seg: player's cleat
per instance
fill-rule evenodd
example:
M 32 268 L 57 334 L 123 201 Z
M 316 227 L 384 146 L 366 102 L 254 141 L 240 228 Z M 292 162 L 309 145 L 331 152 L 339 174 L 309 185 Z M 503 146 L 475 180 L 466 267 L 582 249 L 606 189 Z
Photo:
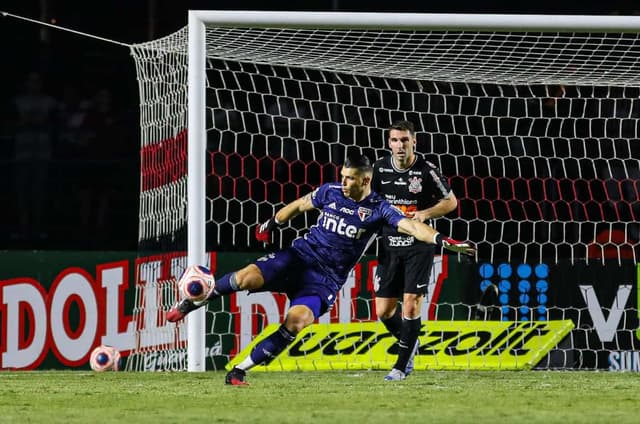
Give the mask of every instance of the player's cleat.
M 405 379 L 407 375 L 403 372 L 397 369 L 393 368 L 384 378 L 385 381 L 400 381 Z
M 225 384 L 229 385 L 240 386 L 245 386 L 249 384 L 245 381 L 246 377 L 246 371 L 235 367 L 230 371 L 228 372 L 225 378 Z
M 181 320 L 189 313 L 203 306 L 207 303 L 206 301 L 202 302 L 195 303 L 187 299 L 183 299 L 183 300 L 179 302 L 171 309 L 166 313 L 165 317 L 167 321 L 172 322 L 176 322 Z
M 457 253 L 461 253 L 467 255 L 474 255 L 476 252 L 475 246 L 470 242 L 466 242 L 458 241 L 448 237 L 443 237 L 442 242 L 443 247 L 447 250 Z
M 409 375 L 413 372 L 414 368 L 414 358 L 419 348 L 420 344 L 419 345 L 419 340 L 416 340 L 416 342 L 414 348 L 411 353 L 405 369 L 405 376 Z

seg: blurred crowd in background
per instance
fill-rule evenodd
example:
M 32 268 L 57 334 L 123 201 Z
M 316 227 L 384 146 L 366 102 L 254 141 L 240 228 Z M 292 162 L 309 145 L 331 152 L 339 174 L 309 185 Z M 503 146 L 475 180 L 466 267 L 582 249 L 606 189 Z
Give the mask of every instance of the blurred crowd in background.
M 2 233 L 8 239 L 8 248 L 54 248 L 73 247 L 109 249 L 127 247 L 136 248 L 130 241 L 135 240 L 139 173 L 135 110 L 120 107 L 115 99 L 113 90 L 97 81 L 83 89 L 72 81 L 48 81 L 41 72 L 34 70 L 27 72 L 3 114 L 2 172 L 4 176 Z M 58 90 L 50 88 L 54 83 Z
M 62 249 L 135 250 L 137 246 L 138 200 L 140 188 L 139 165 L 139 132 L 138 91 L 134 63 L 125 47 L 4 17 L 0 21 L 0 48 L 3 59 L 3 88 L 0 95 L 0 210 L 0 249 Z M 428 7 L 415 2 L 401 9 L 399 5 L 342 0 L 314 1 L 293 7 L 285 2 L 277 2 L 277 7 L 249 1 L 223 5 L 205 1 L 189 1 L 179 5 L 169 5 L 153 0 L 135 3 L 116 1 L 99 8 L 91 2 L 7 1 L 0 9 L 20 15 L 128 43 L 145 41 L 166 35 L 186 24 L 188 9 L 238 9 L 448 12 L 514 12 L 515 4 L 501 10 L 504 2 L 487 2 L 483 11 L 473 2 L 459 2 L 462 6 L 453 11 L 454 4 Z M 609 13 L 632 14 L 633 1 L 621 0 L 608 5 Z M 602 3 L 580 4 L 587 13 L 603 13 Z M 554 2 L 553 13 L 578 13 L 580 8 L 558 9 L 558 2 Z M 544 1 L 533 9 L 520 11 L 530 13 L 544 13 Z
M 0 103 L 0 198 L 0 249 L 61 249 L 136 250 L 137 235 L 139 184 L 139 132 L 135 70 L 127 48 L 54 30 L 46 30 L 30 23 L 13 22 L 3 26 L 4 88 Z

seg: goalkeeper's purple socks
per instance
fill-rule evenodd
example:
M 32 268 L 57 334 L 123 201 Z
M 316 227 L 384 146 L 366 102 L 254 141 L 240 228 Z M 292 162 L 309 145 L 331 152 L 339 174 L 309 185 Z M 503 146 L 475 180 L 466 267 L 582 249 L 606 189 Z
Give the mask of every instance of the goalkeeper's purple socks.
M 214 287 L 208 297 L 210 299 L 220 296 L 228 294 L 234 292 L 241 290 L 240 289 L 237 283 L 236 276 L 236 272 L 224 274 L 220 279 L 216 280 Z
M 250 356 L 252 361 L 256 364 L 268 364 L 290 344 L 295 339 L 295 335 L 290 332 L 283 324 L 279 328 L 279 329 L 257 344 L 251 352 Z

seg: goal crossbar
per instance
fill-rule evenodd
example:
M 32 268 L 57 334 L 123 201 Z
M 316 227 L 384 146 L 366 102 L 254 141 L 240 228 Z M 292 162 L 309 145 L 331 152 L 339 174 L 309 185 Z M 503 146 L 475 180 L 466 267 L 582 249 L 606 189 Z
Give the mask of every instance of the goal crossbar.
M 219 11 L 191 10 L 189 14 L 189 23 L 225 27 L 278 28 L 353 29 L 402 30 L 435 30 L 512 31 L 557 31 L 580 32 L 584 31 L 603 32 L 640 32 L 640 16 L 554 15 L 480 14 L 392 13 L 357 12 L 286 12 L 264 11 Z

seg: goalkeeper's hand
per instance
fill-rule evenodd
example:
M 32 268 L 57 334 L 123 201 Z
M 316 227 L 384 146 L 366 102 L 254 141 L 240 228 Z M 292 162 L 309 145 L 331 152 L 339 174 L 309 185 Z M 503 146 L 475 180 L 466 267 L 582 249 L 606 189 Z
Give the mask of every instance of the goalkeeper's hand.
M 271 234 L 272 230 L 278 226 L 279 224 L 274 216 L 265 222 L 257 226 L 255 230 L 255 238 L 260 241 L 268 245 L 272 242 L 271 238 Z
M 442 237 L 442 245 L 445 249 L 456 253 L 460 253 L 471 256 L 475 255 L 476 249 L 474 245 L 470 242 L 463 242 L 455 240 L 449 237 Z

